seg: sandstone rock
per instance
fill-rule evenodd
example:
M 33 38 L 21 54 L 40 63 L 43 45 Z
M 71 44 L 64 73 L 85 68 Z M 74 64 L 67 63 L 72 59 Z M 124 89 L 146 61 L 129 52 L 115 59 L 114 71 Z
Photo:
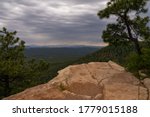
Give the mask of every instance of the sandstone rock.
M 72 77 L 71 75 L 67 82 L 68 84 L 68 88 L 69 88 L 68 90 L 74 93 L 76 93 L 82 95 L 94 96 L 95 95 L 99 92 L 101 92 L 100 88 L 99 88 L 97 80 L 93 78 L 89 72 L 88 71 L 86 67 L 86 66 L 79 66 L 72 68 L 73 73 Z
M 6 99 L 48 99 L 52 100 L 54 99 L 58 99 L 69 100 L 67 99 L 76 100 L 93 100 L 91 99 L 98 100 L 117 100 L 125 100 L 132 99 L 136 100 L 141 99 L 148 99 L 148 89 L 150 89 L 149 84 L 150 83 L 149 79 L 143 81 L 146 87 L 142 86 L 141 87 L 140 81 L 136 78 L 130 73 L 126 72 L 124 68 L 121 66 L 111 61 L 107 62 L 93 62 L 86 64 L 77 65 L 73 65 L 69 66 L 62 70 L 58 72 L 58 76 L 57 76 L 53 79 L 47 83 L 32 88 L 26 89 L 26 90 L 22 92 L 5 98 Z
M 12 99 L 25 100 L 35 100 L 33 99 L 40 100 L 46 100 L 50 99 L 48 100 L 53 99 L 51 100 L 55 99 L 56 100 L 61 99 L 65 99 L 65 95 L 58 89 L 54 87 L 47 87 L 46 84 L 42 84 L 44 85 L 37 86 L 26 90 L 22 92 L 11 96 L 5 99 L 10 99 L 14 100 Z
M 144 73 L 142 73 L 144 72 L 140 70 L 139 73 L 139 75 L 141 78 L 142 79 L 146 78 L 148 76 Z
M 145 78 L 143 82 L 145 86 L 146 87 L 149 89 L 150 89 L 150 78 L 146 78 L 146 80 Z
M 120 71 L 126 71 L 124 70 L 126 69 L 121 66 L 111 61 L 109 61 L 108 64 L 114 69 Z
M 91 100 L 93 98 L 91 96 L 83 95 L 76 94 L 66 90 L 67 91 L 63 91 L 63 93 L 65 96 L 66 101 L 67 99 L 72 100 Z
M 143 82 L 144 84 L 144 85 L 147 89 L 148 94 L 148 98 L 150 101 L 150 78 L 146 78 L 146 80 L 145 78 Z
M 143 87 L 139 86 L 139 100 L 147 100 L 149 97 L 149 93 L 147 89 Z
M 94 98 L 94 100 L 100 100 L 104 99 L 103 94 L 97 94 Z
M 104 99 L 109 100 L 119 100 L 117 99 L 122 100 L 137 100 L 138 98 L 138 86 L 130 85 L 132 84 L 120 83 L 115 83 L 111 84 L 105 84 L 104 91 Z
M 108 83 L 111 84 L 116 83 L 120 83 L 125 84 L 123 83 L 134 85 L 139 85 L 140 83 L 140 81 L 130 73 L 126 72 L 121 72 L 119 73 L 113 74 L 113 76 L 107 80 L 107 85 Z

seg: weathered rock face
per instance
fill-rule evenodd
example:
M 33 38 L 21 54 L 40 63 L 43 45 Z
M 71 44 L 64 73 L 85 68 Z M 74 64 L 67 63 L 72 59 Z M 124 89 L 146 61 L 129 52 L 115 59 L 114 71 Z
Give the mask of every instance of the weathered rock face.
M 147 88 L 148 94 L 148 98 L 150 101 L 150 78 L 146 78 L 145 80 L 144 78 L 143 84 L 144 82 L 144 86 Z
M 93 100 L 91 99 L 98 100 L 136 100 L 141 99 L 143 100 L 150 99 L 149 95 L 150 89 L 150 81 L 149 79 L 145 80 L 143 84 L 136 78 L 130 73 L 126 72 L 124 68 L 120 66 L 115 63 L 110 61 L 111 62 L 92 62 L 88 64 L 75 65 L 71 66 L 68 67 L 58 72 L 59 73 L 57 77 L 45 84 L 40 85 L 32 88 L 27 89 L 24 91 L 6 98 L 4 99 L 28 99 L 26 100 L 33 99 L 49 99 L 47 100 L 60 99 L 65 100 L 69 99 L 74 100 L 72 99 L 89 100 Z

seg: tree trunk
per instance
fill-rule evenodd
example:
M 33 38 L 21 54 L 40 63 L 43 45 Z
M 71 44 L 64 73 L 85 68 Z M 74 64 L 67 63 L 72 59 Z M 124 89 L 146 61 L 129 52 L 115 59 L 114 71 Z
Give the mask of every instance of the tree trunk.
M 5 77 L 4 86 L 4 95 L 5 97 L 9 95 L 10 94 L 10 90 L 9 77 Z
M 134 43 L 137 54 L 140 55 L 142 54 L 140 46 L 138 40 L 136 40 L 138 39 L 134 40 Z
M 127 15 L 125 14 L 123 18 L 124 19 L 127 30 L 129 37 L 130 41 L 132 41 L 134 43 L 137 54 L 140 55 L 142 54 L 141 50 L 138 39 L 134 38 L 133 37 L 132 30 L 131 32 L 130 24 L 129 24 L 127 19 Z

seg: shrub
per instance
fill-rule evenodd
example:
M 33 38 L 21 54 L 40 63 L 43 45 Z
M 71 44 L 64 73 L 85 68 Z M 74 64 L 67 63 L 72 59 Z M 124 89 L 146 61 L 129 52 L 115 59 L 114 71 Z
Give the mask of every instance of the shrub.
M 143 70 L 141 71 L 149 75 L 150 75 L 150 48 L 143 48 L 142 51 L 142 55 L 139 55 L 133 52 L 130 54 L 129 55 L 126 60 L 126 66 L 128 70 L 134 72 L 138 72 L 139 70 Z

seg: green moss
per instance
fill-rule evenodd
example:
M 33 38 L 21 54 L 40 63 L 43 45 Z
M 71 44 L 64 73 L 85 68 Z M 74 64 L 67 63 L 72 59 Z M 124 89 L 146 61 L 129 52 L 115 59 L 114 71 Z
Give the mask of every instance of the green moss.
M 63 91 L 67 89 L 68 88 L 61 83 L 59 86 L 60 90 Z

